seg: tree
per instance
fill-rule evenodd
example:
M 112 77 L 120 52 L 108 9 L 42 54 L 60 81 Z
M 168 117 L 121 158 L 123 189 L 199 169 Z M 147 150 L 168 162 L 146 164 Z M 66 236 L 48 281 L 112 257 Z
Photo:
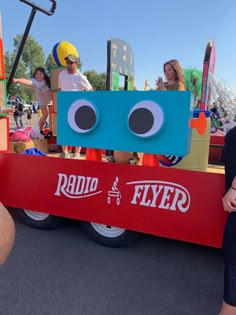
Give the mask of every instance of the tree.
M 202 71 L 201 71 L 197 69 L 192 69 L 183 69 L 184 74 L 185 78 L 186 89 L 192 92 L 194 96 L 194 106 L 196 107 L 198 103 L 198 102 L 201 98 L 201 94 L 202 76 Z
M 28 99 L 29 95 L 29 89 L 25 86 L 21 86 L 18 84 L 12 84 L 10 88 L 9 95 L 19 95 L 24 99 Z M 8 78 L 16 57 L 16 53 L 13 52 L 13 53 L 6 52 L 5 57 L 5 64 L 6 74 L 6 78 Z M 27 77 L 27 70 L 24 63 L 22 62 L 20 62 L 17 69 L 15 76 L 18 77 Z
M 85 72 L 84 71 L 84 75 L 86 75 L 94 90 L 101 91 L 107 90 L 106 89 L 106 73 L 98 73 L 94 70 L 89 70 Z
M 52 61 L 51 55 L 49 54 L 46 60 L 45 67 L 48 74 L 49 75 L 50 75 L 50 71 L 51 67 L 55 66 Z
M 16 71 L 15 77 L 21 78 L 19 77 L 28 78 L 32 77 L 34 70 L 39 66 L 45 67 L 45 57 L 43 49 L 33 37 L 29 35 L 27 39 L 22 53 L 21 58 Z M 14 39 L 13 52 L 5 52 L 5 61 L 6 77 L 8 78 L 14 63 L 21 41 L 23 35 L 18 34 Z M 24 100 L 29 101 L 35 99 L 34 91 L 26 86 L 17 84 L 11 84 L 9 92 L 9 95 L 18 95 L 24 99 Z
M 27 68 L 27 71 L 30 77 L 32 77 L 34 71 L 38 66 L 44 67 L 45 63 L 45 57 L 43 49 L 39 44 L 33 37 L 29 35 L 27 38 L 25 45 L 23 50 L 21 59 L 25 64 Z M 14 39 L 14 51 L 16 54 L 18 50 L 23 36 L 18 34 Z

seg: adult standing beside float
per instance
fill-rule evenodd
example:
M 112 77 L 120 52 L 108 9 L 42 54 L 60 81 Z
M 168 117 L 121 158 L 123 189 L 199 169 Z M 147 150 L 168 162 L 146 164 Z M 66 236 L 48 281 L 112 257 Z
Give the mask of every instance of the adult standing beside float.
M 10 253 L 14 243 L 15 237 L 15 227 L 14 222 L 11 216 L 7 210 L 0 201 L 0 267 L 3 266 L 6 261 L 7 258 Z M 0 115 L 3 114 L 12 114 L 14 110 L 11 108 L 6 108 L 0 107 Z
M 78 57 L 72 54 L 67 55 L 65 58 L 67 69 L 60 72 L 59 77 L 59 90 L 64 91 L 93 91 L 93 89 L 91 85 L 86 76 L 81 73 L 78 69 L 79 61 Z M 62 146 L 62 151 L 63 151 L 60 156 L 60 157 L 65 158 L 70 158 L 70 155 L 68 150 L 68 146 Z M 78 159 L 80 158 L 80 147 L 76 147 L 75 152 L 73 158 Z
M 221 310 L 219 315 L 236 315 L 236 163 L 235 165 L 236 157 L 236 127 L 234 127 L 226 134 L 225 139 L 224 152 L 225 174 L 225 186 L 226 192 L 222 200 L 224 210 L 229 212 L 224 232 L 223 245 L 222 247 L 224 259 L 224 291 L 223 302 Z

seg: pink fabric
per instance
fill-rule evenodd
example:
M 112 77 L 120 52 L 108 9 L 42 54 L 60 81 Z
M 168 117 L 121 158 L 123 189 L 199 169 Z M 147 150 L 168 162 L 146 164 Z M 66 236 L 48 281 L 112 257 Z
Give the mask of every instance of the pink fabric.
M 27 142 L 31 140 L 30 135 L 32 131 L 32 127 L 25 127 L 27 128 L 17 130 L 13 132 L 13 133 L 10 138 L 10 141 L 13 142 Z

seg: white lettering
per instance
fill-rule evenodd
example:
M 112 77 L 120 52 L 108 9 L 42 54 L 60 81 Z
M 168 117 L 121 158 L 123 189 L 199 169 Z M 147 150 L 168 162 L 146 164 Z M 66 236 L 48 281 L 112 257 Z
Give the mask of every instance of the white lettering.
M 96 191 L 98 186 L 98 178 L 92 178 L 91 184 L 90 187 L 90 192 Z
M 87 177 L 86 186 L 84 192 L 84 193 L 88 193 L 89 191 L 89 186 L 91 179 L 91 177 Z
M 84 190 L 85 182 L 86 180 L 84 176 L 77 176 L 77 183 L 75 193 L 75 195 L 79 195 L 83 194 Z
M 137 204 L 137 198 L 140 198 L 141 194 L 141 191 L 138 190 L 143 190 L 143 185 L 136 185 L 134 188 L 135 190 L 132 201 L 131 200 L 131 204 Z
M 102 192 L 97 190 L 98 188 L 98 178 L 86 177 L 84 176 L 68 175 L 60 173 L 58 175 L 58 179 L 57 188 L 55 194 L 56 196 L 60 196 L 62 194 L 69 198 L 82 198 L 90 196 L 95 195 Z
M 66 192 L 70 194 L 74 194 L 75 192 L 74 193 L 76 180 L 77 179 L 75 175 L 70 175 L 69 178 L 66 190 Z
M 190 206 L 190 195 L 187 189 L 179 184 L 168 182 L 163 181 L 148 180 L 136 181 L 127 183 L 127 185 L 134 185 L 134 192 L 133 197 L 130 204 L 138 204 L 141 206 L 152 207 L 156 207 L 160 209 L 164 209 L 174 211 L 178 210 L 182 212 L 187 212 Z
M 156 185 L 151 185 L 152 190 L 153 194 L 153 197 L 152 202 L 150 206 L 152 207 L 156 207 L 156 202 L 157 198 L 159 195 L 163 187 L 163 185 L 158 185 L 160 186 Z M 157 192 L 157 188 L 158 186 L 158 190 Z
M 60 196 L 60 190 L 64 190 L 65 186 L 66 188 L 67 180 L 67 175 L 59 173 L 58 176 L 59 177 L 58 182 L 57 189 L 55 193 L 56 196 Z
M 187 198 L 185 193 L 181 190 L 177 188 L 176 189 L 175 194 L 172 204 L 170 208 L 170 210 L 176 210 L 176 204 L 178 208 L 181 212 L 185 212 L 189 209 L 185 207 L 182 205 L 186 204 Z M 181 199 L 178 198 L 181 197 Z
M 176 190 L 172 187 L 166 186 L 164 186 L 164 191 L 161 201 L 159 205 L 159 208 L 166 209 L 175 210 L 177 209 L 171 209 L 170 207 L 170 203 L 166 201 L 169 201 L 171 196 L 170 192 L 172 193 Z
M 148 200 L 146 200 L 149 188 L 150 188 L 150 185 L 144 185 L 144 191 L 142 201 L 141 199 L 140 205 L 147 206 L 149 206 L 151 201 L 150 199 Z

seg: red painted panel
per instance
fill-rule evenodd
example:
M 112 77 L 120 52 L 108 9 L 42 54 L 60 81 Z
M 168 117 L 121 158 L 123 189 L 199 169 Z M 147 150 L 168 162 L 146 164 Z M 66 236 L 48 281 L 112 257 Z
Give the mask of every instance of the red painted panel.
M 224 136 L 219 136 L 211 135 L 210 138 L 209 159 L 209 163 L 216 164 L 223 164 L 223 152 L 224 140 Z
M 5 77 L 5 70 L 4 55 L 3 41 L 1 38 L 0 40 L 0 79 L 4 79 Z
M 1 169 L 0 186 L 0 200 L 6 205 L 38 211 L 71 218 L 111 225 L 164 237 L 216 247 L 220 247 L 226 215 L 222 208 L 221 201 L 224 190 L 224 175 L 193 171 L 189 171 L 166 168 L 157 168 L 101 162 L 82 161 L 49 157 L 39 157 L 8 153 L 0 153 L 0 165 Z

